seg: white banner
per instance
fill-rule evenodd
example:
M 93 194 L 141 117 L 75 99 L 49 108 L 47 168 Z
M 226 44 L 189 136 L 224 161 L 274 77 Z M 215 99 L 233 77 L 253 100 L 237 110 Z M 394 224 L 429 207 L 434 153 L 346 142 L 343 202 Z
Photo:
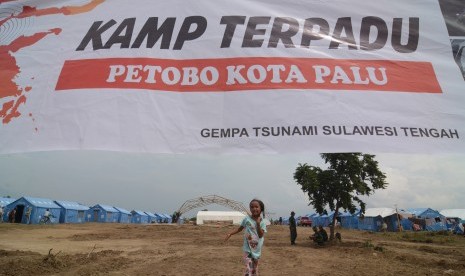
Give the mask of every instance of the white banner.
M 27 1 L 0 1 L 0 153 L 35 151 L 87 149 L 161 153 L 277 153 L 308 152 L 389 152 L 438 153 L 465 152 L 465 89 L 464 80 L 465 52 L 465 4 L 450 4 L 448 0 L 381 0 L 373 1 L 351 0 L 233 1 L 219 0 L 173 1 L 133 0 L 68 0 L 58 1 L 31 0 Z

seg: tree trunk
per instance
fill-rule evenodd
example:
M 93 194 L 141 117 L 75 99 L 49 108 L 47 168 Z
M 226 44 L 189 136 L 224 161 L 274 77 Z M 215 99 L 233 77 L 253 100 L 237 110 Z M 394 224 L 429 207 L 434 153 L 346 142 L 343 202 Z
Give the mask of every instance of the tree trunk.
M 332 240 L 334 239 L 335 233 L 335 226 L 336 224 L 338 211 L 339 207 L 336 207 L 333 217 L 332 222 L 330 226 L 330 235 L 329 239 Z

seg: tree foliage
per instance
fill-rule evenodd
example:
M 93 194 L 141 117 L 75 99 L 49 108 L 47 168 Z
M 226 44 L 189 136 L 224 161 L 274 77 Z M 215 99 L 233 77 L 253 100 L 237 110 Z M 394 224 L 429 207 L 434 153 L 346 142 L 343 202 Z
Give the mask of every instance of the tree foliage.
M 361 196 L 368 196 L 374 193 L 375 189 L 383 189 L 387 186 L 385 174 L 379 169 L 378 164 L 373 155 L 358 153 L 322 153 L 320 155 L 326 164 L 328 164 L 328 168 L 324 169 L 306 164 L 299 164 L 294 174 L 294 178 L 303 191 L 308 195 L 311 204 L 319 214 L 327 214 L 327 207 L 336 213 L 342 209 L 354 213 L 358 205 L 363 214 L 365 210 L 365 203 L 362 201 Z M 331 238 L 334 237 L 334 228 L 331 226 Z M 335 226 L 336 217 L 334 215 L 332 225 Z

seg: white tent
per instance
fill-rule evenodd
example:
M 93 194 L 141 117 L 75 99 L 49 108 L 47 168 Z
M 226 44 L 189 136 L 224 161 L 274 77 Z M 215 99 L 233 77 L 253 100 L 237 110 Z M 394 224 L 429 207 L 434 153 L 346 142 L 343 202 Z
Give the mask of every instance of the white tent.
M 384 218 L 392 215 L 396 213 L 395 209 L 391 208 L 367 208 L 365 211 L 364 216 L 367 217 L 375 217 L 380 216 Z
M 204 224 L 210 222 L 231 222 L 236 225 L 239 225 L 243 219 L 246 215 L 240 212 L 236 211 L 200 211 L 197 213 L 197 217 L 196 221 L 198 225 Z
M 448 218 L 459 218 L 463 220 L 465 220 L 465 209 L 445 209 L 440 211 L 440 214 Z
M 365 210 L 364 216 L 369 217 L 373 217 L 380 216 L 384 218 L 395 214 L 398 213 L 403 218 L 413 217 L 412 216 L 412 214 L 402 209 L 398 209 L 396 213 L 396 209 L 390 208 L 369 208 Z

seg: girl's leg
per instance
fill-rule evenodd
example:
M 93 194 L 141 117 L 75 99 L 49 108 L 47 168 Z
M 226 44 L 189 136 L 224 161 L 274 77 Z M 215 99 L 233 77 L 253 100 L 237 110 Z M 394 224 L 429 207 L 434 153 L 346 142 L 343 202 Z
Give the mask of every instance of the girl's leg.
M 252 269 L 251 273 L 252 271 L 251 275 L 253 276 L 257 276 L 258 274 L 258 264 L 259 260 L 257 259 L 252 259 Z
M 243 259 L 245 267 L 245 276 L 252 276 L 253 264 L 252 258 L 250 257 L 249 256 L 248 252 L 244 252 Z

